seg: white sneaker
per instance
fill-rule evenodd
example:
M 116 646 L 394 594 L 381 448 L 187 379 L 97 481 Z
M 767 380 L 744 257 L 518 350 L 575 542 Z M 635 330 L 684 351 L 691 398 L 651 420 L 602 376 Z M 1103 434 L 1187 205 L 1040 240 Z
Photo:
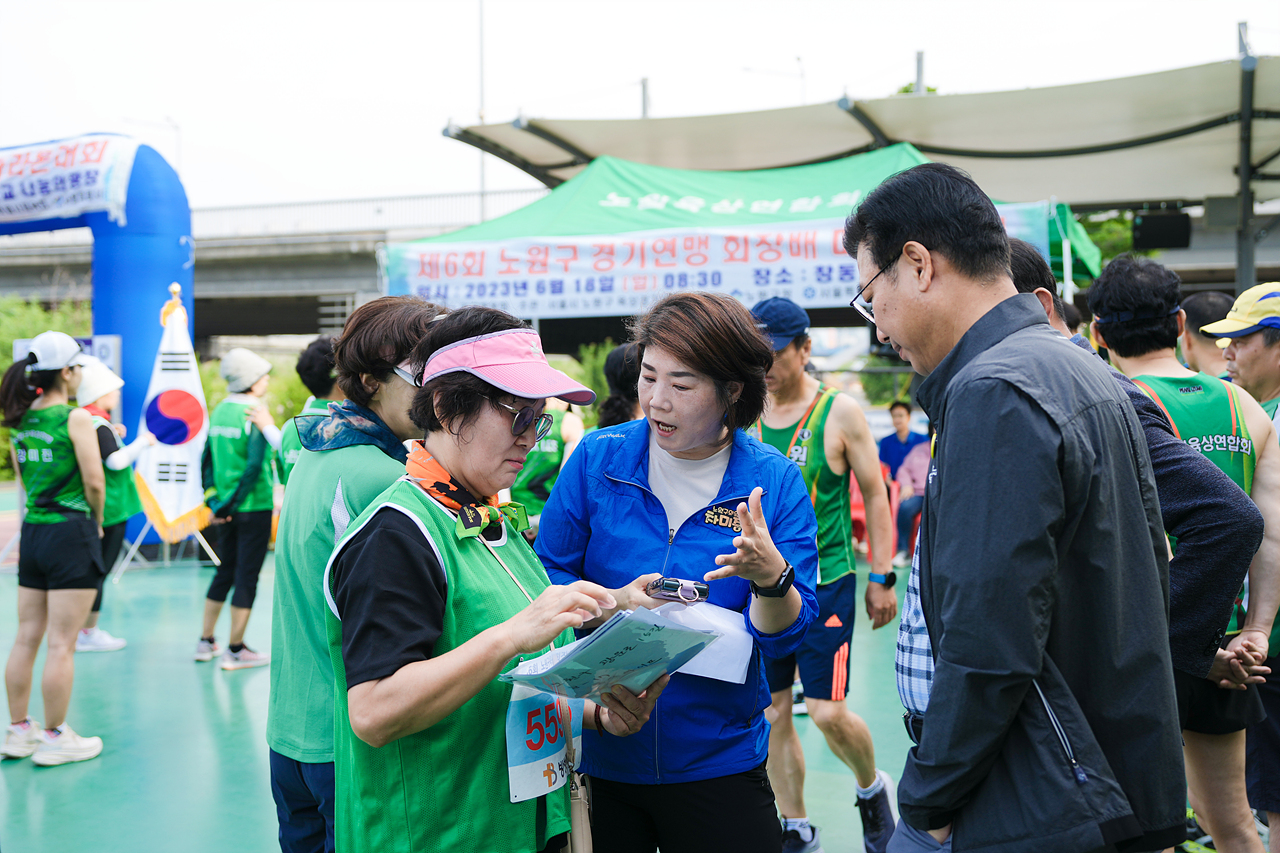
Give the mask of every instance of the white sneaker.
M 198 641 L 194 656 L 194 660 L 198 662 L 208 662 L 219 656 L 223 651 L 216 641 L 210 641 L 202 639 Z
M 222 656 L 220 665 L 223 670 L 234 670 L 246 668 L 265 666 L 270 663 L 270 656 L 256 652 L 246 645 L 238 652 L 233 652 L 228 649 Z
M 27 717 L 25 727 L 18 725 L 9 725 L 6 730 L 3 745 L 0 745 L 0 757 L 18 759 L 31 756 L 35 752 L 40 740 L 41 726 L 39 722 Z
M 115 637 L 99 627 L 88 629 L 83 629 L 78 632 L 76 642 L 76 652 L 101 652 L 114 651 L 124 648 L 127 644 L 126 640 Z
M 905 551 L 900 551 L 892 558 L 892 565 L 898 568 L 904 568 L 911 565 L 911 556 Z
M 42 730 L 39 735 L 39 741 L 32 758 L 34 764 L 42 766 L 54 766 L 68 763 L 88 760 L 96 757 L 102 752 L 103 743 L 100 737 L 83 737 L 74 732 L 65 722 L 56 736 L 51 736 L 47 730 Z

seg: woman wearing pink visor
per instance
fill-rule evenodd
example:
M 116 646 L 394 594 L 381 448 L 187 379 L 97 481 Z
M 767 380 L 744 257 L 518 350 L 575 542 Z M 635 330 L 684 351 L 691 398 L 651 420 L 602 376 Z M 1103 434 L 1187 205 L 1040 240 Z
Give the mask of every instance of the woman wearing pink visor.
M 520 531 L 527 522 L 519 505 L 499 505 L 496 495 L 510 486 L 549 419 L 543 411 L 547 396 L 588 405 L 595 393 L 548 365 L 538 335 L 506 312 L 471 306 L 439 318 L 399 372 L 419 386 L 409 415 L 426 437 L 412 444 L 406 474 L 351 523 L 326 569 L 327 628 L 336 681 L 335 771 L 337 848 L 342 850 L 447 849 L 559 850 L 569 826 L 563 731 L 600 726 L 614 736 L 626 736 L 642 728 L 666 682 L 665 676 L 638 697 L 619 687 L 601 706 L 515 689 L 497 677 L 519 661 L 572 641 L 572 629 L 616 604 L 610 593 L 590 582 L 554 587 Z

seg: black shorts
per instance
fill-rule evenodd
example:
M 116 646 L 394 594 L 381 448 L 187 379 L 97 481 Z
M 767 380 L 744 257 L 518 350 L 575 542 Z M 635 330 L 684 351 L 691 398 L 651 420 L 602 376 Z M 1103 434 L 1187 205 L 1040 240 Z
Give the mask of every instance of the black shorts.
M 1251 688 L 1249 692 L 1257 692 L 1267 713 L 1266 719 L 1249 727 L 1247 733 L 1246 762 L 1246 780 L 1250 807 L 1264 811 L 1280 813 L 1280 685 L 1270 677 L 1265 683 Z M 1266 663 L 1275 675 L 1280 675 L 1280 657 L 1268 657 Z
M 106 573 L 103 565 L 100 539 L 97 534 L 97 524 L 92 518 L 77 516 L 62 522 L 47 524 L 23 523 L 21 533 L 18 578 L 19 586 L 43 590 L 80 589 L 97 589 Z
M 1174 669 L 1175 689 L 1181 729 L 1208 735 L 1218 735 L 1236 733 L 1267 718 L 1259 691 L 1253 687 L 1245 691 L 1223 689 L 1208 680 Z
M 858 609 L 857 575 L 852 572 L 827 584 L 817 586 L 815 590 L 819 612 L 797 652 L 782 658 L 765 658 L 765 673 L 771 693 L 789 688 L 793 682 L 795 670 L 798 666 L 806 698 L 843 701 L 846 695 L 849 670 L 849 646 Z

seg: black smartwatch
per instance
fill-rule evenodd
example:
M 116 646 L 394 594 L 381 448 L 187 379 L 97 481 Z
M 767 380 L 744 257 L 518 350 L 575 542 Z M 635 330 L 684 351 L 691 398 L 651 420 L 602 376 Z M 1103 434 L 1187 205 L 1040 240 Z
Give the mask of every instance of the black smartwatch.
M 750 582 L 753 595 L 766 598 L 783 598 L 789 593 L 794 581 L 794 570 L 791 564 L 784 559 L 785 567 L 777 585 L 771 588 L 761 588 L 754 581 Z
M 888 573 L 883 575 L 872 572 L 868 572 L 868 580 L 874 582 L 880 583 L 887 588 L 893 588 L 896 583 L 897 578 L 895 572 L 891 570 Z

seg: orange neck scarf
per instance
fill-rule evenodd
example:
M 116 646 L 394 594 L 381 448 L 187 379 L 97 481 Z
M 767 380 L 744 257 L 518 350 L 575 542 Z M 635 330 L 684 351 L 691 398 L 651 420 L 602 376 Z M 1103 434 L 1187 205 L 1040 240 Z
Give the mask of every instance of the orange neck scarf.
M 475 537 L 490 526 L 511 522 L 516 532 L 529 528 L 527 513 L 522 505 L 511 502 L 499 504 L 496 495 L 477 499 L 468 489 L 458 482 L 424 446 L 421 441 L 414 441 L 406 463 L 407 475 L 424 491 L 446 507 L 458 513 L 456 532 L 459 538 Z

